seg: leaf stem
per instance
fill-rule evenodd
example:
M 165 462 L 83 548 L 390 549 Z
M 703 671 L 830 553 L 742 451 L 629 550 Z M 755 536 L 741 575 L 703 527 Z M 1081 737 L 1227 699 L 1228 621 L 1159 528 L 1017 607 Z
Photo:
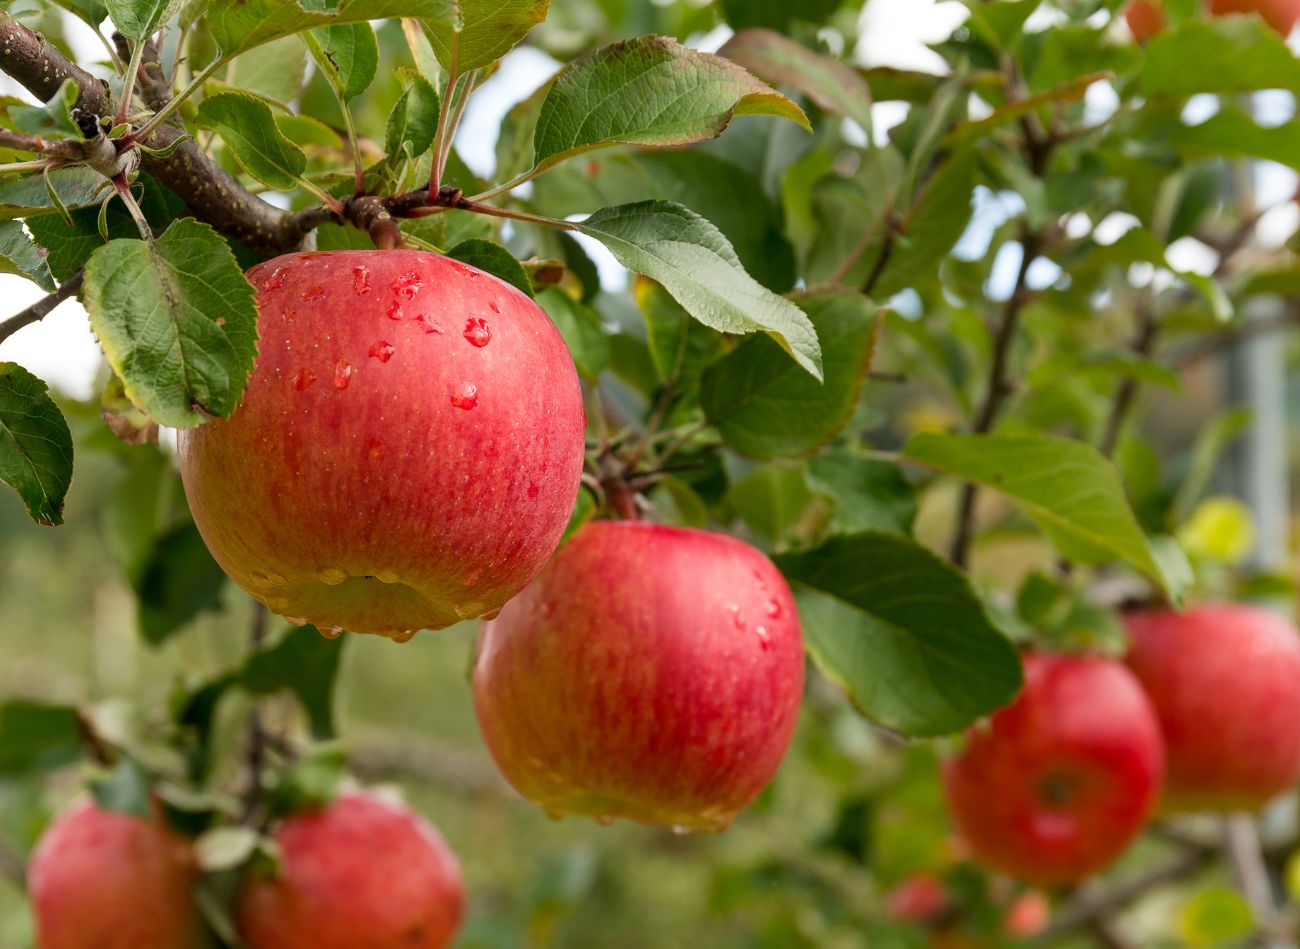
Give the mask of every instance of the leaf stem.
M 495 186 L 488 190 L 467 198 L 473 202 L 486 201 L 503 194 L 509 193 L 518 187 L 532 180 L 551 166 L 537 166 L 505 183 Z
M 181 105 L 201 87 L 203 83 L 223 65 L 224 61 L 219 57 L 195 75 L 188 85 L 170 100 L 142 126 L 131 134 L 133 140 L 143 140 L 163 122 L 167 120 Z
M 125 122 L 131 111 L 131 104 L 139 71 L 141 65 L 146 42 L 143 38 L 135 41 L 124 77 L 123 89 L 117 113 L 116 120 L 119 123 Z

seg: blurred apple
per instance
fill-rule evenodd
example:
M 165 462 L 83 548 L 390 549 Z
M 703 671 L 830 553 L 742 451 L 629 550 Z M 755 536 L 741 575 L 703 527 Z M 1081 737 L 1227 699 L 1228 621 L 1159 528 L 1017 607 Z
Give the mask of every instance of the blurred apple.
M 1126 19 L 1130 30 L 1137 41 L 1144 42 L 1157 34 L 1164 29 L 1166 20 L 1164 12 L 1159 0 L 1136 0 L 1127 8 Z
M 489 748 L 508 779 L 520 792 L 553 815 L 587 815 L 606 823 L 618 817 L 692 830 L 721 830 L 769 784 L 793 735 L 801 699 L 804 671 L 802 635 L 795 604 L 785 579 L 761 552 L 727 535 L 639 522 L 594 522 L 581 529 L 556 555 L 539 577 L 482 630 L 474 673 L 474 691 L 479 720 Z
M 279 875 L 272 878 L 250 877 L 238 899 L 237 917 L 240 936 L 248 949 L 442 949 L 450 944 L 463 916 L 464 894 L 458 861 L 436 830 L 416 813 L 366 794 L 352 793 L 340 797 L 328 806 L 288 817 L 273 834 L 281 854 Z
M 986 727 L 970 730 L 964 750 L 945 765 L 945 788 L 954 818 L 980 862 L 1038 886 L 1074 883 L 1104 868 L 1117 858 L 1144 826 L 1157 801 L 1163 768 L 1163 751 L 1156 713 L 1134 676 L 1122 665 L 1106 658 L 1037 654 L 1025 658 L 1026 688 L 1012 705 L 994 714 Z
M 1300 17 L 1300 0 L 1207 0 L 1208 12 L 1214 16 L 1258 13 L 1269 26 L 1284 37 L 1289 36 Z M 1162 0 L 1133 0 L 1126 12 L 1126 18 L 1131 32 L 1139 42 L 1146 41 L 1163 30 L 1167 24 Z
M 232 417 L 179 433 L 181 471 L 194 518 L 216 560 L 238 584 L 276 613 L 333 634 L 345 629 L 406 639 L 422 628 L 436 629 L 497 610 L 535 575 L 553 552 L 573 509 L 584 458 L 584 414 L 576 371 L 563 339 L 544 312 L 520 291 L 470 266 L 427 252 L 394 250 L 291 254 L 254 267 L 248 275 L 258 292 L 260 351 L 243 403 Z
M 158 818 L 148 820 L 129 814 L 106 810 L 86 801 L 76 805 L 46 828 L 32 856 L 27 874 L 39 949 L 191 949 L 206 944 L 192 891 L 200 873 L 190 843 L 166 828 Z
M 1132 643 L 1127 662 L 1149 694 L 1159 718 L 1167 753 L 1167 773 L 1163 808 L 1170 810 L 1256 809 L 1300 780 L 1300 636 L 1290 621 L 1270 611 L 1230 604 L 1197 606 L 1181 614 L 1168 609 L 1131 612 L 1125 618 Z

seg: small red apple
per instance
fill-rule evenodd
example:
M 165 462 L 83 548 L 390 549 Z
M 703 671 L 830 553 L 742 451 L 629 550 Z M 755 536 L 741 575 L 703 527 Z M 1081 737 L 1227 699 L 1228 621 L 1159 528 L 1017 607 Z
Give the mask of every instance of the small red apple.
M 1133 37 L 1139 42 L 1145 42 L 1162 31 L 1166 24 L 1166 17 L 1159 0 L 1133 0 L 1126 12 L 1126 20 Z
M 1217 16 L 1240 14 L 1258 13 L 1269 26 L 1284 37 L 1289 36 L 1300 17 L 1300 0 L 1209 0 L 1209 9 L 1212 15 Z
M 1026 688 L 1012 705 L 994 714 L 986 728 L 971 729 L 965 749 L 945 766 L 945 788 L 954 818 L 980 860 L 991 867 L 1037 885 L 1074 883 L 1112 863 L 1141 830 L 1157 802 L 1163 767 L 1163 749 L 1156 715 L 1135 677 L 1123 665 L 1105 658 L 1034 654 L 1025 659 Z
M 435 629 L 497 610 L 539 571 L 556 547 L 575 503 L 584 456 L 584 414 L 576 371 L 563 340 L 542 309 L 518 290 L 465 264 L 427 252 L 394 250 L 291 254 L 257 266 L 248 275 L 258 292 L 260 352 L 243 401 L 234 415 L 179 434 L 181 472 L 194 518 L 216 560 L 238 584 L 277 613 L 333 633 L 344 629 L 405 639 L 421 628 Z
M 1204 605 L 1179 613 L 1167 609 L 1132 612 L 1125 617 L 1131 641 L 1128 663 L 1148 693 L 1158 715 L 1168 753 L 1164 809 L 1254 810 L 1300 780 L 1300 636 L 1288 620 L 1270 611 L 1238 605 Z
M 507 778 L 522 794 L 554 815 L 587 815 L 606 823 L 617 817 L 693 830 L 723 830 L 770 782 L 791 740 L 801 700 L 804 672 L 802 635 L 795 604 L 785 579 L 762 553 L 733 537 L 705 531 L 626 521 L 588 523 L 563 546 L 538 578 L 482 629 L 474 672 L 474 692 L 479 721 L 489 748 Z
M 190 844 L 158 821 L 103 809 L 88 801 L 75 806 L 53 822 L 40 839 L 31 859 L 27 878 L 39 949 L 195 949 L 203 944 L 201 921 L 192 895 L 200 872 Z
M 1027 939 L 1040 935 L 1049 925 L 1051 918 L 1051 906 L 1048 898 L 1042 891 L 1030 890 L 1016 896 L 1006 910 L 1003 917 L 1003 930 L 1009 936 L 1015 939 Z
M 907 878 L 891 890 L 885 898 L 884 910 L 888 918 L 901 922 L 922 925 L 934 922 L 952 910 L 953 903 L 945 883 L 934 874 L 922 873 Z
M 247 949 L 440 949 L 450 944 L 463 916 L 464 894 L 458 862 L 436 829 L 416 813 L 366 794 L 352 793 L 340 797 L 328 806 L 287 817 L 273 835 L 281 854 L 280 874 L 271 880 L 252 876 L 240 894 L 236 911 L 239 933 Z

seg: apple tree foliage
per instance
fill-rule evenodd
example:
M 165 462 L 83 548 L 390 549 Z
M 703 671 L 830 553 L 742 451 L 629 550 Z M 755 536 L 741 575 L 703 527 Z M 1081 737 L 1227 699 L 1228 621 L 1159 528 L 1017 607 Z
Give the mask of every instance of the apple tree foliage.
M 999 886 L 950 855 L 934 786 L 934 744 L 1009 703 L 1023 682 L 1018 647 L 1028 642 L 1116 644 L 1115 594 L 1178 601 L 1192 585 L 1233 587 L 1243 516 L 1230 502 L 1202 502 L 1220 454 L 1248 421 L 1229 412 L 1194 430 L 1153 431 L 1140 409 L 1171 414 L 1197 384 L 1190 372 L 1236 339 L 1252 300 L 1295 292 L 1300 270 L 1289 247 L 1262 254 L 1253 241 L 1261 214 L 1225 196 L 1223 183 L 1249 159 L 1300 168 L 1300 125 L 1254 119 L 1247 97 L 1263 90 L 1300 91 L 1300 62 L 1256 17 L 1199 21 L 1182 13 L 1144 49 L 1124 33 L 1114 0 L 966 0 L 966 22 L 933 46 L 943 70 L 923 72 L 858 65 L 862 0 L 621 2 L 602 0 L 16 0 L 0 13 L 0 69 L 31 94 L 0 99 L 0 270 L 24 276 L 51 296 L 0 325 L 1 342 L 68 297 L 81 300 L 106 361 L 100 406 L 64 400 L 20 364 L 0 361 L 0 475 L 39 525 L 61 524 L 77 464 L 112 482 L 100 493 L 107 545 L 136 599 L 139 635 L 159 648 L 211 613 L 244 614 L 190 521 L 158 429 L 197 426 L 236 409 L 258 349 L 248 265 L 294 248 L 420 247 L 469 262 L 534 295 L 568 341 L 587 393 L 592 478 L 580 497 L 574 525 L 597 514 L 610 466 L 627 465 L 654 519 L 732 531 L 769 551 L 796 591 L 814 675 L 804 714 L 799 792 L 819 801 L 778 846 L 717 857 L 709 902 L 736 945 L 915 945 L 919 932 L 885 920 L 879 895 L 910 873 L 943 868 L 972 931 L 995 931 Z M 204 907 L 217 938 L 229 939 L 228 883 L 245 861 L 274 858 L 244 818 L 328 793 L 345 768 L 332 700 L 347 639 L 328 641 L 310 627 L 280 633 L 254 614 L 253 647 L 214 678 L 181 677 L 171 702 L 121 727 L 98 706 L 27 694 L 0 703 L 0 782 L 31 786 L 86 758 L 102 804 L 141 812 L 151 788 L 197 834 L 208 871 Z M 520 43 L 553 56 L 556 72 L 538 88 L 511 89 L 491 168 L 470 168 L 457 153 L 459 121 Z M 232 700 L 289 691 L 300 707 L 300 724 L 270 743 L 254 711 L 252 779 L 214 735 Z M 1203 946 L 1253 926 L 1241 899 L 1219 887 L 1186 904 L 1172 930 Z M 535 934 L 590 897 L 596 871 L 579 860 L 550 875 L 526 908 Z M 99 61 L 73 64 L 69 36 L 103 38 Z M 1169 249 L 1197 241 L 1216 263 L 1192 272 Z M 518 945 L 487 922 L 470 926 L 467 945 Z M 1189 120 L 1188 103 L 1219 97 L 1208 118 Z M 729 37 L 715 54 L 689 45 L 704 35 Z

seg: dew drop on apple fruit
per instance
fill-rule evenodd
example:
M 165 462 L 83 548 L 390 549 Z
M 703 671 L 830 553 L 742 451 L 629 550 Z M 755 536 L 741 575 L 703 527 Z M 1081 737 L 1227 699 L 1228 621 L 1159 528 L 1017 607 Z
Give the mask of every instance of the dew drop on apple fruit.
M 370 270 L 363 265 L 353 267 L 354 285 L 354 290 L 357 295 L 363 295 L 369 292 Z
M 307 625 L 308 621 L 304 617 L 292 616 L 283 616 L 283 619 L 288 623 L 296 627 L 302 627 Z
M 691 829 L 683 825 L 674 825 L 671 827 L 671 831 L 674 835 L 681 836 L 685 836 L 691 834 Z
M 595 820 L 600 826 L 606 827 L 612 825 L 615 821 L 614 815 L 604 814 L 596 817 Z
M 489 306 L 492 312 L 499 314 L 501 311 L 499 305 L 495 302 L 489 302 Z
M 554 614 L 555 610 L 555 604 L 550 601 L 541 601 L 539 605 L 539 611 L 543 617 L 548 618 Z
M 746 626 L 746 620 L 743 612 L 740 606 L 734 603 L 728 603 L 725 608 L 732 614 L 733 624 L 739 629 L 744 629 Z
M 488 345 L 492 337 L 490 328 L 486 321 L 480 318 L 470 318 L 467 322 L 463 334 L 464 338 L 477 348 L 482 348 Z
M 336 363 L 333 375 L 333 384 L 336 389 L 342 390 L 347 388 L 352 378 L 354 371 L 353 367 L 343 359 L 339 359 Z
M 373 576 L 380 582 L 386 584 L 393 584 L 399 582 L 399 574 L 394 570 L 380 570 Z
M 386 340 L 381 340 L 374 343 L 370 348 L 368 353 L 370 357 L 377 359 L 382 363 L 386 363 L 393 357 L 396 348 Z
M 309 369 L 303 368 L 297 372 L 294 381 L 294 387 L 299 391 L 304 391 L 316 381 L 316 374 Z
M 419 630 L 405 630 L 395 631 L 391 634 L 391 638 L 395 643 L 403 644 L 412 640 Z
M 426 334 L 442 334 L 442 329 L 440 325 L 426 314 L 421 313 L 414 320 Z
M 771 639 L 768 629 L 762 625 L 758 625 L 755 630 L 760 642 L 761 648 L 765 651 L 770 650 L 771 646 Z
M 393 291 L 400 297 L 408 301 L 413 300 L 423 286 L 423 281 L 417 272 L 409 272 L 399 276 L 392 286 Z
M 301 296 L 304 301 L 309 301 L 321 298 L 325 295 L 325 288 L 320 285 L 314 285 L 304 290 Z
M 344 582 L 348 576 L 347 572 L 339 568 L 331 567 L 321 569 L 317 573 L 317 579 L 326 584 L 332 586 L 336 586 Z
M 264 285 L 264 291 L 273 291 L 282 287 L 286 280 L 288 275 L 288 267 L 279 267 L 273 272 Z
M 465 410 L 473 409 L 477 404 L 478 398 L 477 387 L 472 383 L 464 382 L 453 391 L 450 398 L 453 406 Z
M 767 616 L 774 619 L 780 617 L 782 613 L 782 608 L 778 600 L 772 599 L 765 604 L 764 610 Z
M 330 627 L 318 627 L 321 634 L 327 638 L 332 640 L 340 637 L 344 631 L 342 627 L 334 626 Z
M 399 321 L 404 318 L 403 308 L 399 302 L 393 302 L 385 313 L 390 320 Z

